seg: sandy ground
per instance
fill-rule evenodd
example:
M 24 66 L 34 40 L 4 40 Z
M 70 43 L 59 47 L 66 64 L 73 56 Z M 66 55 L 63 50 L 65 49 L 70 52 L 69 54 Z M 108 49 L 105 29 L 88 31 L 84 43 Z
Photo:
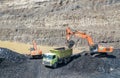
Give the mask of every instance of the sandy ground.
M 20 42 L 11 42 L 11 41 L 0 41 L 0 47 L 2 47 L 2 48 L 7 48 L 16 52 L 20 53 L 20 54 L 29 54 L 31 52 L 29 51 L 30 47 L 34 46 L 30 44 L 20 43 Z M 41 45 L 38 45 L 38 49 L 41 49 L 43 51 L 43 53 L 49 52 L 49 50 L 54 49 L 54 48 L 57 48 L 57 46 L 41 46 Z M 76 48 L 74 47 L 73 52 L 75 54 L 84 51 L 84 50 L 88 50 L 88 47 L 79 47 L 79 48 Z M 61 46 L 61 47 L 65 47 L 65 46 Z M 59 47 L 60 47 L 60 46 Z M 86 49 L 87 48 L 87 49 Z
M 29 50 L 30 48 L 31 47 L 33 46 L 29 44 L 26 44 L 18 42 L 2 41 L 0 41 L 0 47 L 7 48 L 17 52 L 21 54 L 29 54 L 30 52 Z M 38 49 L 42 49 L 44 51 L 42 52 L 47 52 L 51 49 L 56 48 L 54 47 L 46 46 L 42 46 L 38 45 Z

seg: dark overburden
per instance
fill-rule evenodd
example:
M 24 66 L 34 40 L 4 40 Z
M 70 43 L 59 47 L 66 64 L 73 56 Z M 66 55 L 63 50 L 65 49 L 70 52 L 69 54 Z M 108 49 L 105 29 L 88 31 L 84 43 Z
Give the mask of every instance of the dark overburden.
M 0 57 L 4 58 L 4 59 L 0 64 L 0 78 L 102 78 L 119 78 L 120 74 L 120 57 L 119 48 L 118 50 L 114 50 L 114 52 L 110 54 L 102 56 L 102 55 L 94 57 L 88 56 L 81 56 L 77 58 L 72 60 L 69 64 L 65 65 L 59 65 L 59 67 L 57 69 L 47 68 L 43 65 L 42 64 L 42 60 L 40 59 L 29 59 L 23 55 L 15 53 L 10 50 L 3 48 L 2 48 L 0 52 Z

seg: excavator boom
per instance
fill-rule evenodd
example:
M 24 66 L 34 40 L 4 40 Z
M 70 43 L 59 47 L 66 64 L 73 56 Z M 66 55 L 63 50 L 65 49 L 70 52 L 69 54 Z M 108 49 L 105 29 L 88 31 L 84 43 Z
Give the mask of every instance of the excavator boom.
M 37 50 L 37 45 L 34 39 L 33 42 L 33 46 L 34 50 Z
M 91 37 L 85 33 L 78 31 L 72 32 L 70 28 L 68 28 L 70 27 L 66 28 L 66 37 L 67 41 L 69 41 L 71 36 L 74 35 L 77 37 L 79 37 L 87 39 L 89 46 L 95 45 L 94 44 L 94 43 Z

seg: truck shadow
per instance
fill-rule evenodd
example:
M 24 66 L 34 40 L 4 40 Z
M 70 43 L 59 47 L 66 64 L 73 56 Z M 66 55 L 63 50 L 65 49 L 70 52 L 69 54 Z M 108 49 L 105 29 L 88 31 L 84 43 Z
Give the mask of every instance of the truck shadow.
M 66 64 L 62 63 L 57 65 L 59 66 L 56 68 L 60 68 L 65 66 L 72 62 L 74 60 L 82 56 L 79 54 L 78 55 L 72 56 L 70 61 Z
M 116 56 L 111 54 L 105 53 L 101 53 L 97 54 L 94 58 L 108 58 L 115 59 L 116 57 Z M 73 56 L 71 60 L 66 64 L 62 63 L 63 64 L 59 64 L 57 68 L 60 68 L 65 66 L 72 62 L 74 60 L 82 56 L 83 55 L 78 54 L 80 55 Z M 84 55 L 87 56 L 89 55 Z M 91 57 L 92 57 L 92 56 L 91 55 Z

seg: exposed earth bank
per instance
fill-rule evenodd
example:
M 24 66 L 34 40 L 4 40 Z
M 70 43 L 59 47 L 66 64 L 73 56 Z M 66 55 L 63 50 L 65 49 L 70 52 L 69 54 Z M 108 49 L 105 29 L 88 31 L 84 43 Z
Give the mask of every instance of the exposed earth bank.
M 93 39 L 95 43 L 114 43 L 114 41 L 116 45 L 119 45 L 120 37 L 120 17 L 120 1 L 118 0 L 70 0 L 41 0 L 14 0 L 10 0 L 12 1 L 6 0 L 2 0 L 0 4 L 0 32 L 1 30 L 0 36 L 0 40 L 6 40 L 17 41 L 27 43 L 31 43 L 32 39 L 36 39 L 39 44 L 48 45 L 52 45 L 50 46 L 57 45 L 64 45 L 65 43 L 65 30 L 67 26 L 71 27 L 71 29 L 76 30 L 82 31 L 90 35 Z M 86 45 L 87 43 L 84 39 L 80 39 L 79 41 L 80 45 Z

